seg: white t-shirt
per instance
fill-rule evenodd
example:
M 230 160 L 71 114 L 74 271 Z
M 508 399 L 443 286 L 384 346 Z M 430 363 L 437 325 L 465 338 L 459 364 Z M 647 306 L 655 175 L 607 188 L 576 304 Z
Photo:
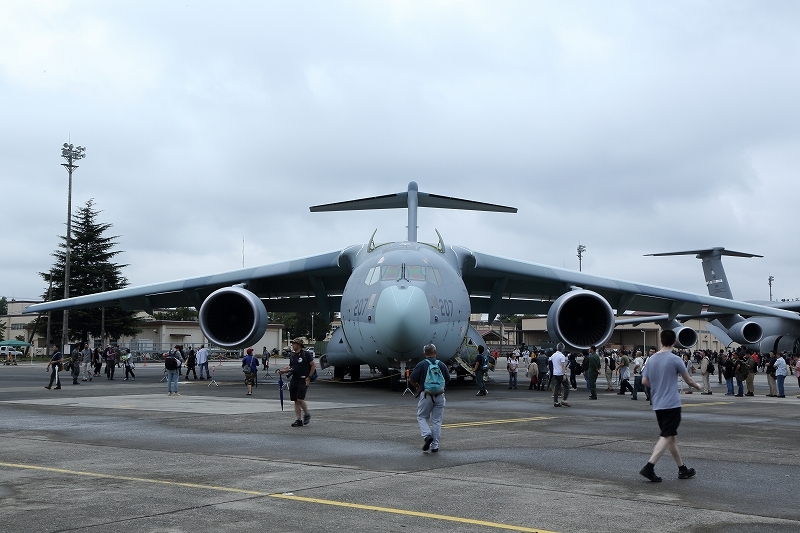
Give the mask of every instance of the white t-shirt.
M 643 366 L 644 366 L 644 361 L 643 357 L 639 356 L 634 359 L 632 364 L 634 371 L 634 375 L 641 375 Z
M 557 350 L 550 358 L 553 364 L 553 376 L 563 376 L 566 362 L 566 358 L 564 354 Z

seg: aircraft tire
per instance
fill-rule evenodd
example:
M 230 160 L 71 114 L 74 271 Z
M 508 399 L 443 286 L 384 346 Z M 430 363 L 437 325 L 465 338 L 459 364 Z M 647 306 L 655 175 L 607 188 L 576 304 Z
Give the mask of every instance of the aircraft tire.
M 341 381 L 344 377 L 346 373 L 346 368 L 348 367 L 339 366 L 335 366 L 333 372 L 333 377 L 337 380 Z
M 393 392 L 398 392 L 400 389 L 400 372 L 395 369 L 390 369 L 390 390 Z
M 349 367 L 349 372 L 351 377 L 351 381 L 356 381 L 360 380 L 360 365 L 354 365 Z

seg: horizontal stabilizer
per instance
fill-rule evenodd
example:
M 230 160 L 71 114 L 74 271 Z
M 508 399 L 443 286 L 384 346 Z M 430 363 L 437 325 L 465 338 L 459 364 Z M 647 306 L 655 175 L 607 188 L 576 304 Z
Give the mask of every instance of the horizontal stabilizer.
M 760 258 L 764 256 L 759 255 L 728 250 L 721 247 L 706 249 L 675 252 L 648 254 L 644 256 L 669 256 L 692 255 L 696 255 L 700 258 L 717 254 L 723 256 L 745 257 L 748 258 L 756 257 Z
M 408 191 L 399 193 L 327 204 L 309 207 L 311 212 L 348 211 L 353 210 L 371 210 L 401 208 L 408 208 Z M 497 212 L 517 213 L 517 208 L 481 202 L 444 196 L 417 191 L 418 207 Z
M 417 242 L 417 208 L 422 207 L 464 210 L 516 213 L 516 208 L 469 200 L 437 195 L 418 191 L 418 184 L 413 181 L 409 183 L 407 191 L 393 194 L 326 204 L 310 207 L 310 212 L 322 212 L 360 210 L 370 210 L 404 208 L 408 208 L 408 242 Z

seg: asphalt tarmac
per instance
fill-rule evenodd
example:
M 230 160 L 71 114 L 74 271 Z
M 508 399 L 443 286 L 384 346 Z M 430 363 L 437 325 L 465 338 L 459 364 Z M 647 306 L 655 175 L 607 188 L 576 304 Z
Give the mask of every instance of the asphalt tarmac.
M 45 390 L 49 375 L 43 363 L 0 366 L 0 531 L 17 532 L 143 532 L 344 531 L 348 533 L 401 531 L 710 532 L 800 532 L 800 507 L 796 504 L 800 475 L 800 402 L 796 378 L 787 378 L 787 399 L 768 398 L 764 374 L 756 376 L 756 397 L 729 397 L 713 376 L 713 395 L 684 395 L 679 444 L 685 464 L 698 470 L 695 479 L 678 480 L 676 466 L 667 453 L 655 468 L 665 481 L 653 484 L 638 474 L 659 435 L 656 420 L 642 393 L 637 401 L 604 391 L 605 379 L 599 379 L 599 401 L 590 401 L 579 378 L 579 389 L 570 393 L 571 408 L 554 408 L 548 393 L 528 390 L 522 372 L 518 390 L 508 390 L 506 372 L 492 372 L 487 397 L 477 397 L 473 381 L 456 382 L 448 389 L 440 453 L 424 453 L 416 419 L 416 400 L 409 394 L 391 393 L 385 380 L 371 380 L 367 367 L 362 369 L 363 383 L 332 382 L 324 370 L 307 397 L 313 418 L 307 427 L 292 428 L 293 410 L 287 394 L 282 412 L 275 379 L 261 379 L 252 396 L 246 397 L 240 365 L 234 360 L 214 369 L 215 382 L 180 380 L 180 396 L 168 397 L 161 365 L 138 366 L 135 381 L 125 381 L 119 368 L 113 382 L 103 376 L 76 386 L 62 378 L 62 390 Z

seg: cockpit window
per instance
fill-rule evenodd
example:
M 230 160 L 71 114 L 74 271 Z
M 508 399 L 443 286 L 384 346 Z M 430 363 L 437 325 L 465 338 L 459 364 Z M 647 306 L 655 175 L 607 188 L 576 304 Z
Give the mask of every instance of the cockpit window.
M 387 265 L 379 267 L 381 273 L 380 277 L 381 281 L 395 281 L 399 280 L 402 272 L 402 265 Z
M 415 265 L 406 265 L 406 274 L 405 278 L 409 281 L 426 281 L 426 271 L 427 267 L 423 266 Z
M 372 267 L 368 272 L 365 281 L 365 285 L 371 285 L 377 283 L 379 280 L 380 271 L 380 267 Z
M 423 265 L 417 265 L 400 264 L 396 265 L 382 265 L 376 266 L 368 270 L 365 279 L 365 285 L 372 285 L 381 281 L 399 281 L 401 278 L 409 281 L 427 281 L 438 286 L 442 286 L 442 278 L 438 269 Z

